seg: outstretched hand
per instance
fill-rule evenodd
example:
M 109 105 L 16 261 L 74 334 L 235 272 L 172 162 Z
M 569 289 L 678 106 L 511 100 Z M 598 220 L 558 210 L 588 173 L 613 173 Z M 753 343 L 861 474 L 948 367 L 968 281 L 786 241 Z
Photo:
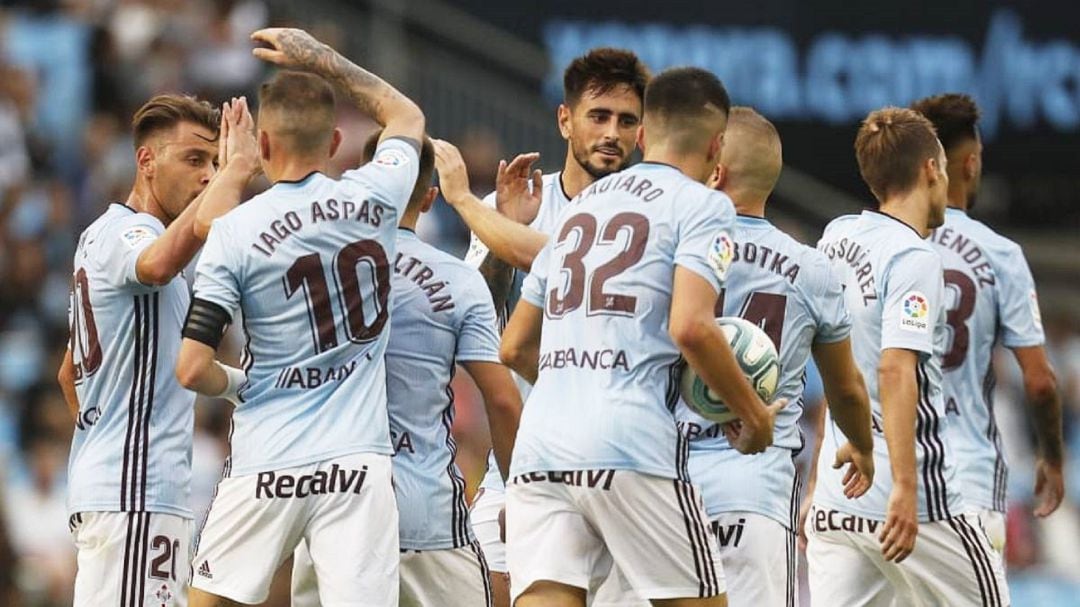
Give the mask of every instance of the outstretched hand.
M 459 150 L 453 145 L 446 141 L 438 139 L 432 139 L 433 146 L 435 151 L 435 162 L 438 173 L 440 188 L 446 201 L 452 206 L 466 196 L 471 195 L 468 178 L 467 169 Z
M 542 195 L 542 173 L 539 169 L 531 170 L 532 165 L 541 157 L 536 152 L 517 155 L 509 164 L 503 159 L 499 164 L 496 179 L 496 207 L 499 212 L 518 223 L 529 225 L 536 217 L 539 211 Z

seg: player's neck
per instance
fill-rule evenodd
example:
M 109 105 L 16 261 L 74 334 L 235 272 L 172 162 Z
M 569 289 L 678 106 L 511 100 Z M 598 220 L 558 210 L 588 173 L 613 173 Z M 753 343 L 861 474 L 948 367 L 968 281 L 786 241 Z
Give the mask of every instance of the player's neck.
M 701 154 L 697 153 L 689 154 L 681 153 L 659 144 L 653 144 L 646 149 L 643 157 L 643 161 L 670 165 L 688 177 L 704 184 L 715 168 L 715 159 L 711 162 Z
M 958 209 L 966 213 L 968 209 L 968 203 L 969 197 L 966 189 L 962 188 L 954 189 L 951 186 L 948 193 L 948 208 Z
M 271 162 L 264 165 L 266 177 L 273 183 L 284 182 L 295 182 L 303 179 L 315 172 L 327 173 L 327 164 L 325 160 L 298 159 L 294 160 L 288 159 L 278 163 Z
M 737 190 L 730 190 L 723 189 L 722 191 L 730 197 L 733 202 L 738 215 L 761 218 L 765 218 L 765 208 L 766 198 L 760 196 Z
M 880 212 L 900 221 L 914 229 L 921 237 L 925 238 L 929 236 L 930 232 L 928 225 L 929 216 L 928 209 L 930 203 L 926 193 L 916 190 L 907 194 L 892 197 L 881 203 L 879 208 Z
M 567 155 L 564 166 L 559 178 L 563 191 L 567 198 L 572 199 L 597 180 L 582 167 L 573 156 L 568 145 Z
M 143 179 L 137 179 L 125 203 L 125 205 L 137 212 L 150 214 L 158 219 L 163 225 L 168 226 L 171 222 L 171 218 L 168 217 L 154 195 L 153 190 L 149 182 Z

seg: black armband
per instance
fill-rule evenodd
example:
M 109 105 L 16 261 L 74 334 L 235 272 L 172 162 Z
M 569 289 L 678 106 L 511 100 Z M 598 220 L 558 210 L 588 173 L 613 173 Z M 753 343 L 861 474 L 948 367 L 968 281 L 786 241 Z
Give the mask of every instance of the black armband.
M 190 305 L 182 332 L 182 336 L 207 345 L 216 350 L 223 337 L 225 329 L 231 322 L 231 316 L 224 308 L 217 304 L 203 299 L 195 298 Z

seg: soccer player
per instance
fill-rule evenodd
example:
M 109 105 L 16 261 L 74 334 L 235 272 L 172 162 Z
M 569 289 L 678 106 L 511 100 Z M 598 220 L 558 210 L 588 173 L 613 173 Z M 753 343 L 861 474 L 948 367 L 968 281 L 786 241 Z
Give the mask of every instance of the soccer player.
M 564 71 L 564 100 L 557 110 L 557 125 L 568 146 L 562 171 L 541 176 L 529 168 L 538 155 L 527 153 L 499 166 L 498 189 L 481 202 L 465 189 L 443 190 L 443 195 L 474 233 L 465 262 L 479 268 L 491 289 L 502 326 L 517 300 L 521 282 L 536 255 L 552 235 L 558 215 L 571 199 L 598 179 L 629 166 L 642 113 L 642 102 L 649 75 L 647 68 L 631 51 L 599 47 L 572 61 Z M 488 560 L 497 606 L 509 606 L 504 545 L 499 518 L 505 502 L 505 486 L 494 458 L 489 458 L 489 466 L 471 510 L 472 526 Z M 439 161 L 457 164 L 457 154 L 447 152 Z M 529 384 L 516 378 L 524 398 L 528 394 Z M 440 166 L 440 177 L 464 171 L 450 171 Z
M 215 222 L 196 272 L 195 288 L 176 372 L 185 387 L 235 401 L 230 455 L 196 547 L 191 602 L 196 607 L 265 601 L 272 575 L 303 538 L 307 543 L 317 572 L 320 598 L 327 605 L 397 605 L 398 596 L 398 514 L 391 483 L 384 355 L 388 334 L 390 283 L 397 225 L 416 182 L 425 119 L 418 107 L 391 86 L 298 29 L 266 29 L 252 35 L 270 48 L 255 48 L 255 56 L 284 68 L 259 89 L 259 153 L 264 172 L 274 186 Z M 335 180 L 324 174 L 342 138 L 336 127 L 332 83 L 338 85 L 358 108 L 385 128 L 373 161 Z M 224 367 L 213 359 L 222 331 L 240 312 L 247 336 L 244 371 Z
M 689 468 L 691 480 L 700 488 L 728 584 L 728 601 L 731 606 L 784 607 L 798 603 L 795 537 L 800 485 L 793 458 L 803 443 L 798 429 L 805 368 L 811 353 L 820 369 L 832 414 L 849 442 L 838 450 L 833 466 L 851 465 L 844 477 L 844 495 L 857 498 L 871 486 L 874 471 L 868 394 L 851 352 L 850 317 L 844 303 L 842 288 L 826 257 L 815 249 L 802 245 L 765 219 L 765 205 L 782 171 L 781 141 L 773 124 L 749 107 L 734 107 L 730 113 L 720 163 L 709 185 L 722 190 L 734 203 L 738 215 L 733 235 L 733 261 L 715 310 L 717 316 L 739 316 L 762 327 L 778 348 L 781 373 L 776 396 L 788 399 L 788 405 L 777 415 L 774 444 L 760 455 L 742 455 L 732 448 L 719 425 L 702 418 L 680 401 L 676 417 L 690 447 Z M 627 594 L 622 574 L 616 572 L 601 588 L 592 607 L 625 606 L 639 602 Z
M 873 415 L 874 454 L 879 463 L 874 484 L 864 496 L 850 500 L 842 492 L 841 472 L 830 467 L 843 443 L 831 414 L 826 420 L 812 506 L 806 521 L 811 596 L 815 605 L 1008 605 L 1008 596 L 1000 555 L 993 551 L 975 516 L 965 510 L 955 472 L 956 464 L 946 434 L 947 423 L 941 389 L 941 365 L 947 335 L 941 260 L 925 237 L 944 221 L 948 184 L 945 153 L 929 121 L 911 109 L 887 108 L 870 113 L 859 130 L 854 146 L 861 175 L 880 204 L 878 209 L 831 222 L 819 243 L 841 280 L 852 321 L 852 342 L 857 363 L 868 385 Z
M 428 212 L 439 190 L 431 186 L 436 158 L 431 142 L 425 138 L 421 152 L 419 177 L 399 226 L 398 249 L 391 286 L 393 294 L 391 334 L 386 351 L 387 389 L 391 435 L 395 451 L 392 461 L 400 521 L 400 606 L 436 607 L 448 604 L 479 607 L 492 604 L 489 574 L 481 548 L 469 527 L 464 478 L 455 463 L 456 444 L 450 433 L 455 411 L 451 385 L 456 363 L 462 365 L 476 383 L 485 402 L 501 478 L 506 478 L 522 400 L 508 370 L 499 362 L 495 308 L 482 277 L 473 267 L 419 240 L 414 230 L 421 213 Z M 313 607 L 319 605 L 313 568 L 305 546 L 293 558 L 292 607 Z M 469 190 L 463 167 L 458 176 L 440 174 L 440 183 L 449 188 L 456 176 L 459 187 Z M 365 159 L 375 156 L 378 133 L 367 142 Z
M 1048 516 L 1060 505 L 1064 492 L 1061 404 L 1054 374 L 1047 358 L 1034 281 L 1020 246 L 966 214 L 974 204 L 981 176 L 982 144 L 978 128 L 979 110 L 968 95 L 946 94 L 919 100 L 911 107 L 926 116 L 934 125 L 948 160 L 949 190 L 944 225 L 931 234 L 930 241 L 943 260 L 947 302 L 946 317 L 950 337 L 943 363 L 943 395 L 951 445 L 957 455 L 959 480 L 967 503 L 977 509 L 993 547 L 1000 552 L 1004 550 L 1007 468 L 991 402 L 994 376 L 991 364 L 994 345 L 999 341 L 1013 352 L 1021 368 L 1039 450 L 1035 470 L 1036 516 Z
M 70 312 L 70 342 L 58 379 L 77 421 L 69 461 L 68 514 L 78 554 L 78 569 L 74 593 L 74 605 L 185 603 L 192 516 L 189 504 L 194 395 L 181 388 L 173 374 L 183 320 L 190 296 L 181 272 L 204 242 L 199 217 L 210 218 L 236 205 L 244 187 L 258 168 L 250 117 L 242 100 L 225 105 L 225 120 L 214 106 L 191 97 L 171 94 L 154 97 L 137 111 L 132 122 L 136 165 L 136 180 L 126 203 L 114 203 L 82 233 L 75 255 Z
M 513 601 L 518 607 L 583 605 L 587 596 L 616 564 L 636 592 L 658 605 L 724 605 L 724 579 L 700 500 L 686 473 L 687 446 L 674 421 L 680 353 L 743 421 L 734 444 L 743 452 L 761 452 L 771 443 L 775 415 L 784 402 L 764 405 L 746 381 L 713 317 L 713 306 L 729 271 L 734 210 L 728 197 L 704 186 L 720 156 L 730 103 L 722 83 L 710 73 L 694 67 L 666 71 L 650 81 L 645 96 L 643 125 L 638 141 L 644 152 L 644 163 L 594 182 L 565 207 L 550 241 L 534 262 L 502 341 L 501 357 L 533 386 L 516 440 L 507 495 L 507 553 Z

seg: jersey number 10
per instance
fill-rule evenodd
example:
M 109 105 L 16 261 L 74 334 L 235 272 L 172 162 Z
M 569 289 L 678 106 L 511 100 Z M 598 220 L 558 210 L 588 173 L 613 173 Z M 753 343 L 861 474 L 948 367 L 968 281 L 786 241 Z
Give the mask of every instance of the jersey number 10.
M 343 311 L 345 336 L 353 343 L 367 343 L 377 338 L 385 326 L 389 316 L 390 272 L 387 256 L 382 246 L 375 240 L 361 240 L 344 246 L 336 254 L 333 262 L 336 298 Z M 310 253 L 296 259 L 282 278 L 286 299 L 290 299 L 301 289 L 305 296 L 316 352 L 320 353 L 336 347 L 339 343 L 330 291 L 319 253 Z

